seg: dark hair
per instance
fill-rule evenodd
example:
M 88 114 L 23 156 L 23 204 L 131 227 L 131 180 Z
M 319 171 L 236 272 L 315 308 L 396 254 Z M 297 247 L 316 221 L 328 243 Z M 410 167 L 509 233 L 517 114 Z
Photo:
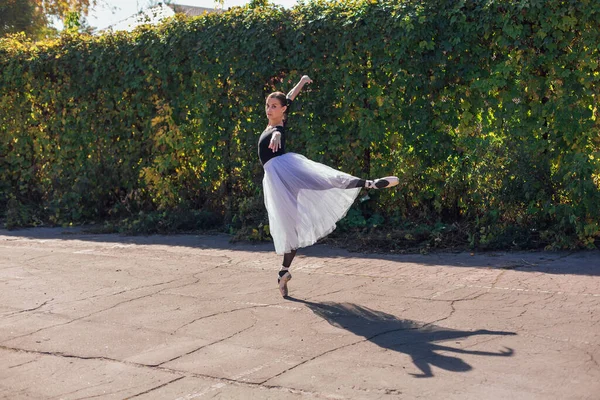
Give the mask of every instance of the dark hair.
M 269 95 L 268 95 L 267 99 L 274 98 L 276 98 L 280 103 L 282 107 L 284 106 L 288 107 L 284 113 L 283 120 L 284 126 L 287 121 L 288 114 L 289 110 L 289 102 L 287 96 L 282 92 L 274 92 Z

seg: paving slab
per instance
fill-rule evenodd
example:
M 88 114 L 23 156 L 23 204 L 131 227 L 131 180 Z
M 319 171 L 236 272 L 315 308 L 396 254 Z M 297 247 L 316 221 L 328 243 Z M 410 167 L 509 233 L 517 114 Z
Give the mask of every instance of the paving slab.
M 41 228 L 0 232 L 0 399 L 305 399 L 600 399 L 600 252 L 536 252 L 444 253 L 400 255 L 354 253 L 324 245 L 301 249 L 293 263 L 289 298 L 281 299 L 275 283 L 281 261 L 270 244 L 232 243 L 227 235 L 126 236 L 85 234 L 79 229 Z

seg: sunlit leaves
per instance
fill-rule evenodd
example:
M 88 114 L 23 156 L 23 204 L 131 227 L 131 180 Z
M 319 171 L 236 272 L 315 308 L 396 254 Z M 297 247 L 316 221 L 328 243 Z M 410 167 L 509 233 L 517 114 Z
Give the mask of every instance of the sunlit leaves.
M 274 90 L 288 91 L 304 73 L 315 80 L 297 99 L 290 120 L 288 149 L 364 178 L 398 174 L 403 182 L 396 191 L 378 192 L 364 209 L 389 221 L 467 225 L 472 246 L 591 246 L 598 236 L 600 220 L 598 106 L 600 75 L 598 60 L 600 8 L 595 2 L 489 0 L 481 2 L 355 0 L 305 2 L 290 10 L 257 2 L 252 6 L 192 19 L 178 17 L 158 27 L 144 26 L 131 33 L 116 33 L 94 37 L 67 34 L 52 42 L 31 43 L 22 38 L 0 41 L 0 155 L 6 155 L 0 174 L 0 205 L 21 205 L 44 210 L 38 220 L 80 221 L 175 208 L 200 208 L 216 212 L 235 227 L 258 226 L 265 221 L 261 189 L 262 170 L 256 156 L 256 141 L 266 122 L 262 112 L 265 95 Z M 516 230 L 522 236 L 510 240 Z
M 100 2 L 99 0 L 34 0 L 37 4 L 47 15 L 54 16 L 64 19 L 72 12 L 80 13 L 84 15 L 87 15 L 90 9 Z

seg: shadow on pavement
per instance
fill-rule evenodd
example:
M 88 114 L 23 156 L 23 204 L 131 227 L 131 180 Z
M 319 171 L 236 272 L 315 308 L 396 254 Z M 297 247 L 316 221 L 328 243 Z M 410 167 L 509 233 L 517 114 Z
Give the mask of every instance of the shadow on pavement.
M 517 335 L 512 332 L 482 330 L 470 331 L 463 331 L 443 328 L 430 324 L 425 324 L 410 320 L 400 319 L 393 315 L 367 308 L 356 304 L 328 302 L 319 303 L 287 297 L 288 300 L 306 305 L 318 316 L 324 319 L 333 326 L 344 329 L 373 343 L 383 348 L 406 354 L 410 356 L 415 366 L 420 369 L 421 373 L 412 375 L 418 378 L 434 377 L 431 366 L 454 372 L 464 372 L 473 369 L 470 365 L 458 357 L 437 352 L 487 356 L 509 357 L 513 355 L 513 350 L 508 348 L 498 352 L 468 350 L 437 344 L 439 342 L 459 339 L 477 335 Z
M 550 274 L 559 274 L 600 276 L 600 251 L 562 252 L 525 252 L 455 253 L 407 254 L 374 254 L 354 253 L 345 249 L 322 245 L 315 245 L 298 250 L 298 256 L 313 257 L 397 261 L 397 262 L 436 266 L 506 269 L 528 272 L 540 272 Z M 101 243 L 112 243 L 142 245 L 159 245 L 221 250 L 271 253 L 275 256 L 273 243 L 232 242 L 232 237 L 223 233 L 211 234 L 188 234 L 137 236 L 127 236 L 116 234 L 102 234 L 86 233 L 86 227 L 60 228 L 39 227 L 11 231 L 0 228 L 0 236 L 38 240 L 74 240 Z

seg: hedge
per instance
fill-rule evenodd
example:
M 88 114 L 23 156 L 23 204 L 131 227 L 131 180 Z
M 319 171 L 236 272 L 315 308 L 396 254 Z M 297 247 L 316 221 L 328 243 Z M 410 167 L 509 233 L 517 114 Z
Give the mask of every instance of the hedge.
M 466 226 L 470 246 L 483 248 L 520 242 L 561 248 L 594 247 L 600 235 L 600 132 L 597 118 L 600 89 L 600 3 L 594 1 L 534 0 L 441 1 L 355 1 L 311 1 L 289 9 L 273 6 L 236 8 L 195 18 L 176 17 L 158 26 L 144 26 L 131 33 L 121 32 L 90 36 L 67 31 L 55 40 L 34 43 L 21 35 L 0 39 L 0 212 L 7 226 L 98 222 L 158 213 L 184 212 L 188 215 L 213 215 L 232 230 L 266 224 L 261 188 L 262 170 L 256 154 L 257 139 L 266 124 L 263 108 L 265 96 L 273 90 L 288 91 L 304 73 L 315 81 L 299 95 L 292 114 L 288 149 L 353 174 L 369 178 L 397 174 L 402 182 L 398 189 L 368 194 L 373 199 L 357 206 L 353 214 L 382 221 L 390 227 L 409 224 Z

